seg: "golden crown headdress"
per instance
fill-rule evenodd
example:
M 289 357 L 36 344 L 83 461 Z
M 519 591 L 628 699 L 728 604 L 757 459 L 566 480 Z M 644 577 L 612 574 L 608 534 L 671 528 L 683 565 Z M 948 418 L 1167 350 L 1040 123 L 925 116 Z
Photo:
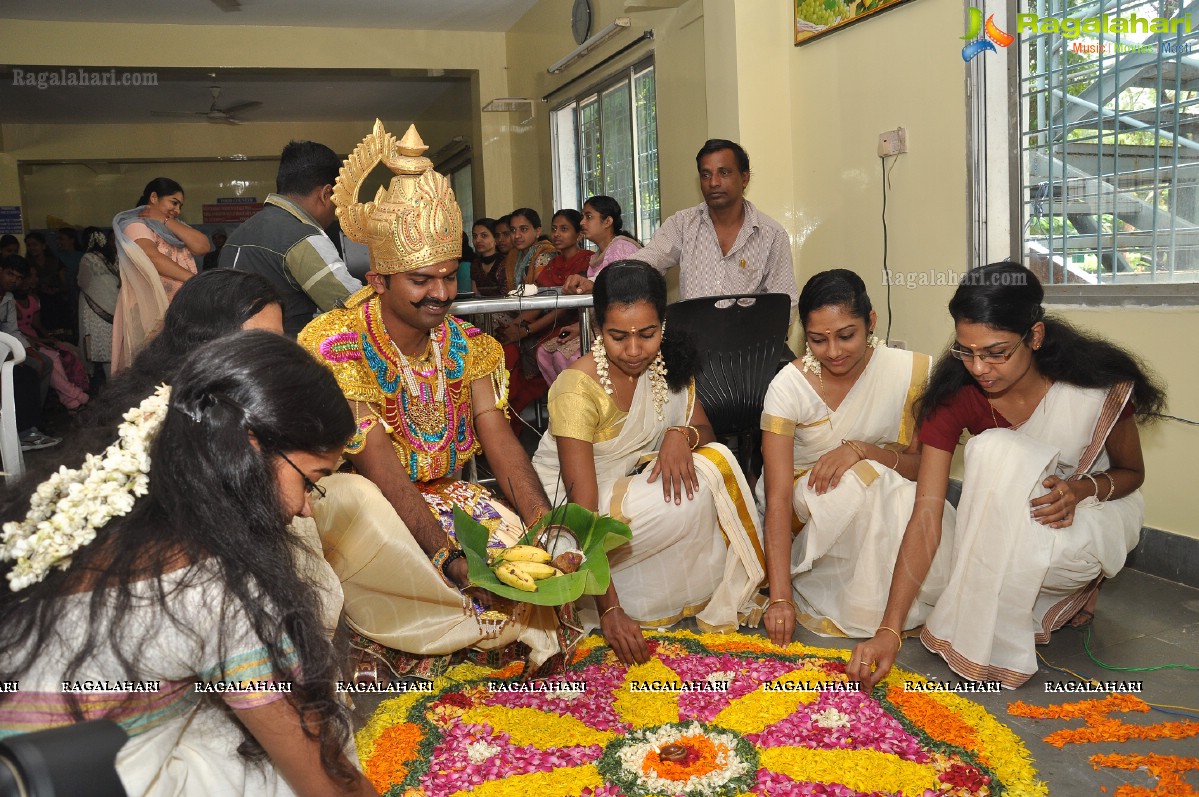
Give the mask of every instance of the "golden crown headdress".
M 382 274 L 392 274 L 410 271 L 461 257 L 462 216 L 448 178 L 433 170 L 432 162 L 421 154 L 428 149 L 412 124 L 399 142 L 376 120 L 371 133 L 363 139 L 344 162 L 334 186 L 333 199 L 343 231 L 350 239 L 369 246 L 371 271 Z M 357 196 L 363 181 L 379 163 L 385 164 L 395 175 L 386 191 L 380 186 L 373 200 L 362 204 Z

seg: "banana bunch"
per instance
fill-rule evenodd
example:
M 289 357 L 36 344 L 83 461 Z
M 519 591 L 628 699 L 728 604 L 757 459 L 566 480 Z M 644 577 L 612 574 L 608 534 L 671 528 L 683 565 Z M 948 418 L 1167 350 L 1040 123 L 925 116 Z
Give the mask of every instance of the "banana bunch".
M 533 546 L 517 545 L 498 552 L 491 563 L 498 579 L 508 585 L 526 592 L 533 592 L 537 590 L 537 581 L 563 574 L 561 571 L 549 564 L 551 557 L 547 551 Z

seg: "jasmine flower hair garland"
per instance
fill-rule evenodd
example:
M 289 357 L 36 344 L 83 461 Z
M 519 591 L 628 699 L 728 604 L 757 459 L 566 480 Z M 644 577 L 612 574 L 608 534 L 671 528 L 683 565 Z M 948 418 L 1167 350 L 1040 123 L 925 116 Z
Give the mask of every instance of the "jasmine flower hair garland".
M 147 398 L 124 414 L 124 421 L 118 428 L 118 439 L 100 455 L 89 454 L 79 469 L 68 469 L 64 466 L 37 487 L 30 500 L 30 508 L 24 520 L 5 523 L 0 538 L 0 561 L 16 561 L 7 576 L 10 588 L 15 593 L 41 581 L 53 567 L 66 569 L 74 552 L 94 541 L 97 531 L 112 519 L 130 513 L 137 499 L 148 492 L 150 464 L 149 448 L 165 417 L 169 406 L 170 387 L 162 384 Z

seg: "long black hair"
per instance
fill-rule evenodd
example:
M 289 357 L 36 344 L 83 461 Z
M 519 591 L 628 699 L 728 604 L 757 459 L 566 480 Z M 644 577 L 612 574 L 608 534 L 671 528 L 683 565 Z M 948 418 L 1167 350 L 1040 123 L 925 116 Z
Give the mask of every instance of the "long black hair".
M 642 301 L 650 303 L 654 308 L 661 322 L 666 318 L 667 294 L 666 282 L 662 275 L 645 262 L 630 259 L 613 262 L 603 269 L 596 278 L 593 291 L 594 308 L 600 329 L 604 326 L 608 309 L 613 306 L 627 306 Z M 685 389 L 698 371 L 699 361 L 694 343 L 683 334 L 666 330 L 662 337 L 661 352 L 667 371 L 667 384 L 673 392 Z
M 831 269 L 816 274 L 807 281 L 800 294 L 798 302 L 798 311 L 801 322 L 806 329 L 810 314 L 818 309 L 829 306 L 843 307 L 851 317 L 862 319 L 866 324 L 869 332 L 869 322 L 872 305 L 861 277 L 853 271 L 845 269 Z
M 129 368 L 113 378 L 85 413 L 82 420 L 87 425 L 114 426 L 129 408 L 137 405 L 161 383 L 173 384 L 174 375 L 186 357 L 199 346 L 240 329 L 244 323 L 270 305 L 281 305 L 281 299 L 272 285 L 261 275 L 227 269 L 213 269 L 201 273 L 184 283 L 166 311 L 162 328 L 138 354 Z
M 953 321 L 982 324 L 993 329 L 1024 335 L 1038 322 L 1044 323 L 1045 331 L 1041 348 L 1030 351 L 1037 370 L 1050 379 L 1086 388 L 1106 388 L 1125 381 L 1134 382 L 1132 401 L 1139 421 L 1160 415 L 1165 407 L 1165 394 L 1156 377 L 1132 354 L 1106 340 L 1085 334 L 1064 320 L 1045 314 L 1042 304 L 1045 292 L 1035 274 L 1023 266 L 1012 262 L 1000 262 L 966 272 L 948 306 Z M 939 359 L 919 400 L 917 421 L 922 422 L 936 409 L 945 404 L 957 390 L 975 383 L 966 368 L 947 351 Z
M 143 206 L 149 203 L 151 194 L 156 194 L 160 199 L 178 193 L 184 193 L 182 186 L 177 182 L 172 179 L 165 177 L 157 177 L 152 180 L 145 186 L 136 206 Z
M 642 245 L 639 240 L 623 228 L 622 209 L 618 201 L 613 197 L 606 195 L 597 195 L 591 197 L 584 202 L 584 207 L 590 206 L 602 219 L 611 218 L 613 222 L 613 238 L 621 236 L 628 238 L 638 245 Z
M 268 653 L 274 677 L 293 681 L 288 699 L 300 715 L 305 734 L 319 743 L 322 765 L 329 775 L 350 784 L 356 775 L 340 758 L 350 732 L 349 718 L 333 690 L 338 673 L 333 650 L 320 622 L 318 589 L 296 564 L 313 555 L 289 529 L 276 478 L 276 459 L 284 452 L 326 453 L 340 450 L 354 429 L 353 417 L 331 373 L 291 340 L 261 331 L 241 332 L 199 347 L 178 371 L 164 422 L 149 449 L 151 467 L 148 494 L 136 500 L 131 510 L 98 529 L 96 540 L 74 552 L 65 571 L 53 567 L 44 579 L 16 593 L 0 589 L 0 680 L 17 680 L 60 633 L 66 595 L 89 591 L 87 623 L 69 637 L 74 655 L 63 666 L 63 680 L 72 680 L 106 646 L 131 681 L 154 677 L 137 655 L 169 623 L 195 645 L 214 645 L 217 662 L 238 651 L 227 649 L 223 633 L 206 640 L 178 612 L 177 589 L 213 589 L 214 603 L 209 607 L 215 629 L 235 628 L 240 615 Z M 4 494 L 0 519 L 16 521 L 25 515 L 38 484 L 26 479 Z M 247 733 L 239 752 L 250 760 L 264 758 L 262 747 Z M 74 699 L 70 707 L 77 721 L 84 715 Z M 215 680 L 238 679 L 233 673 L 218 672 Z

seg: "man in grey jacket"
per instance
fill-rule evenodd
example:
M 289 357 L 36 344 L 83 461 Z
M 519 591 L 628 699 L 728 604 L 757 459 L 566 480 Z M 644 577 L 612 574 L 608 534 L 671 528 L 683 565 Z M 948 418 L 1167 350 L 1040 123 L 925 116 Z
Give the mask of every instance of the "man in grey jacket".
M 231 234 L 220 255 L 220 267 L 257 273 L 268 279 L 283 298 L 284 332 L 293 338 L 316 315 L 333 309 L 362 285 L 350 275 L 337 249 L 324 231 L 336 218 L 332 192 L 342 161 L 328 146 L 310 141 L 292 141 L 282 151 L 276 182 L 276 191 L 266 198 L 263 209 L 241 225 Z

